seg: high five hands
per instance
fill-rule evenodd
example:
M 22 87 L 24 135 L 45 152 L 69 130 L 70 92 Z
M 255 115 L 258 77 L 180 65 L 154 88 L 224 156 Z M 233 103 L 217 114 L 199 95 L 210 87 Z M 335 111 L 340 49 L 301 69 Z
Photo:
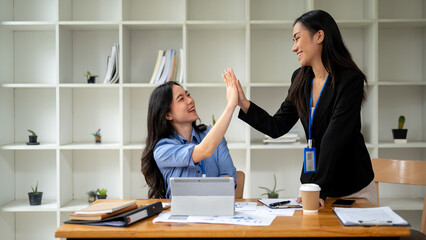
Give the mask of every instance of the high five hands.
M 232 68 L 227 68 L 222 75 L 222 77 L 227 85 L 228 88 L 228 82 L 231 82 L 234 86 L 235 84 L 238 94 L 238 105 L 246 114 L 250 104 L 250 103 L 245 96 L 243 90 L 239 81 L 236 77 L 234 73 Z M 228 95 L 228 90 L 227 93 Z

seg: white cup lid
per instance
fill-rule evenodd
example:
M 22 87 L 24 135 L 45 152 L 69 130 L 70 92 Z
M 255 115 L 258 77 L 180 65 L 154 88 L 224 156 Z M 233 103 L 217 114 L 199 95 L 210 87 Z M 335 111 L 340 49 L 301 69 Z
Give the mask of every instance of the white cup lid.
M 311 183 L 307 184 L 302 184 L 300 188 L 300 191 L 320 191 L 321 189 L 319 185 Z

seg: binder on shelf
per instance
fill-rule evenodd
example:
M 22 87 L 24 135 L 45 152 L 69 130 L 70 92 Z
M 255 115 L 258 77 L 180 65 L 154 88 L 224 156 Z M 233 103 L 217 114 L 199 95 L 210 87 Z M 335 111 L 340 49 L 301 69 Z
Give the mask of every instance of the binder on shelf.
M 160 213 L 163 209 L 162 202 L 157 202 L 151 204 L 140 207 L 133 210 L 128 211 L 115 216 L 110 217 L 100 220 L 68 220 L 63 223 L 70 224 L 81 224 L 85 225 L 106 226 L 125 227 L 141 220 L 152 216 Z
M 150 80 L 150 84 L 162 84 L 168 81 L 174 81 L 182 83 L 183 81 L 183 69 L 182 71 L 183 63 L 183 49 L 176 50 L 172 49 L 168 49 L 166 50 L 159 50 L 157 56 L 156 63 L 154 67 L 153 73 Z M 159 60 L 161 55 L 161 61 Z
M 172 49 L 167 49 L 165 53 L 165 63 L 163 71 L 160 78 L 158 82 L 155 82 L 161 84 L 166 82 L 168 80 L 171 68 L 172 60 Z

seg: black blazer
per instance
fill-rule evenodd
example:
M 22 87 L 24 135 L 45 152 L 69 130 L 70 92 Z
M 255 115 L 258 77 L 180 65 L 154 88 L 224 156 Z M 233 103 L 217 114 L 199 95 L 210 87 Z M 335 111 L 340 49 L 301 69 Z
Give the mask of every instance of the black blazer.
M 336 80 L 333 88 L 331 78 L 327 82 L 318 101 L 312 125 L 312 134 L 313 144 L 316 148 L 316 159 L 317 173 L 303 173 L 303 167 L 300 179 L 302 183 L 317 183 L 321 188 L 321 198 L 325 199 L 327 196 L 340 197 L 354 193 L 364 188 L 373 180 L 374 176 L 370 157 L 361 130 L 361 120 L 360 113 L 362 104 L 364 81 L 361 75 L 354 70 L 344 69 L 336 72 Z M 294 105 L 286 98 L 276 113 L 272 117 L 264 110 L 252 102 L 246 114 L 241 110 L 238 117 L 259 131 L 273 138 L 281 136 L 289 131 L 300 118 Z M 308 115 L 300 119 L 308 139 Z M 313 76 L 305 81 L 310 90 Z M 300 68 L 293 73 L 292 84 L 296 74 Z M 306 98 L 309 103 L 310 94 Z M 302 153 L 300 159 L 304 160 Z

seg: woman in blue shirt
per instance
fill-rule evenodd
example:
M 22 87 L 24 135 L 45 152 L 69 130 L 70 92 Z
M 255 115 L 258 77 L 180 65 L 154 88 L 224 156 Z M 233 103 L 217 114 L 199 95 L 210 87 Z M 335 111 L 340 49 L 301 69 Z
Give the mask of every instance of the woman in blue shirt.
M 222 76 L 226 84 L 227 98 L 228 103 L 223 113 L 212 128 L 208 128 L 204 125 L 195 125 L 199 118 L 195 106 L 194 98 L 176 82 L 168 82 L 157 87 L 152 93 L 149 101 L 147 126 L 148 132 L 146 144 L 141 161 L 141 170 L 145 177 L 146 182 L 149 188 L 148 198 L 171 198 L 169 179 L 173 177 L 199 177 L 204 176 L 211 177 L 232 176 L 236 181 L 236 171 L 229 153 L 224 135 L 228 127 L 235 109 L 238 103 L 238 93 L 235 81 L 230 77 Z

